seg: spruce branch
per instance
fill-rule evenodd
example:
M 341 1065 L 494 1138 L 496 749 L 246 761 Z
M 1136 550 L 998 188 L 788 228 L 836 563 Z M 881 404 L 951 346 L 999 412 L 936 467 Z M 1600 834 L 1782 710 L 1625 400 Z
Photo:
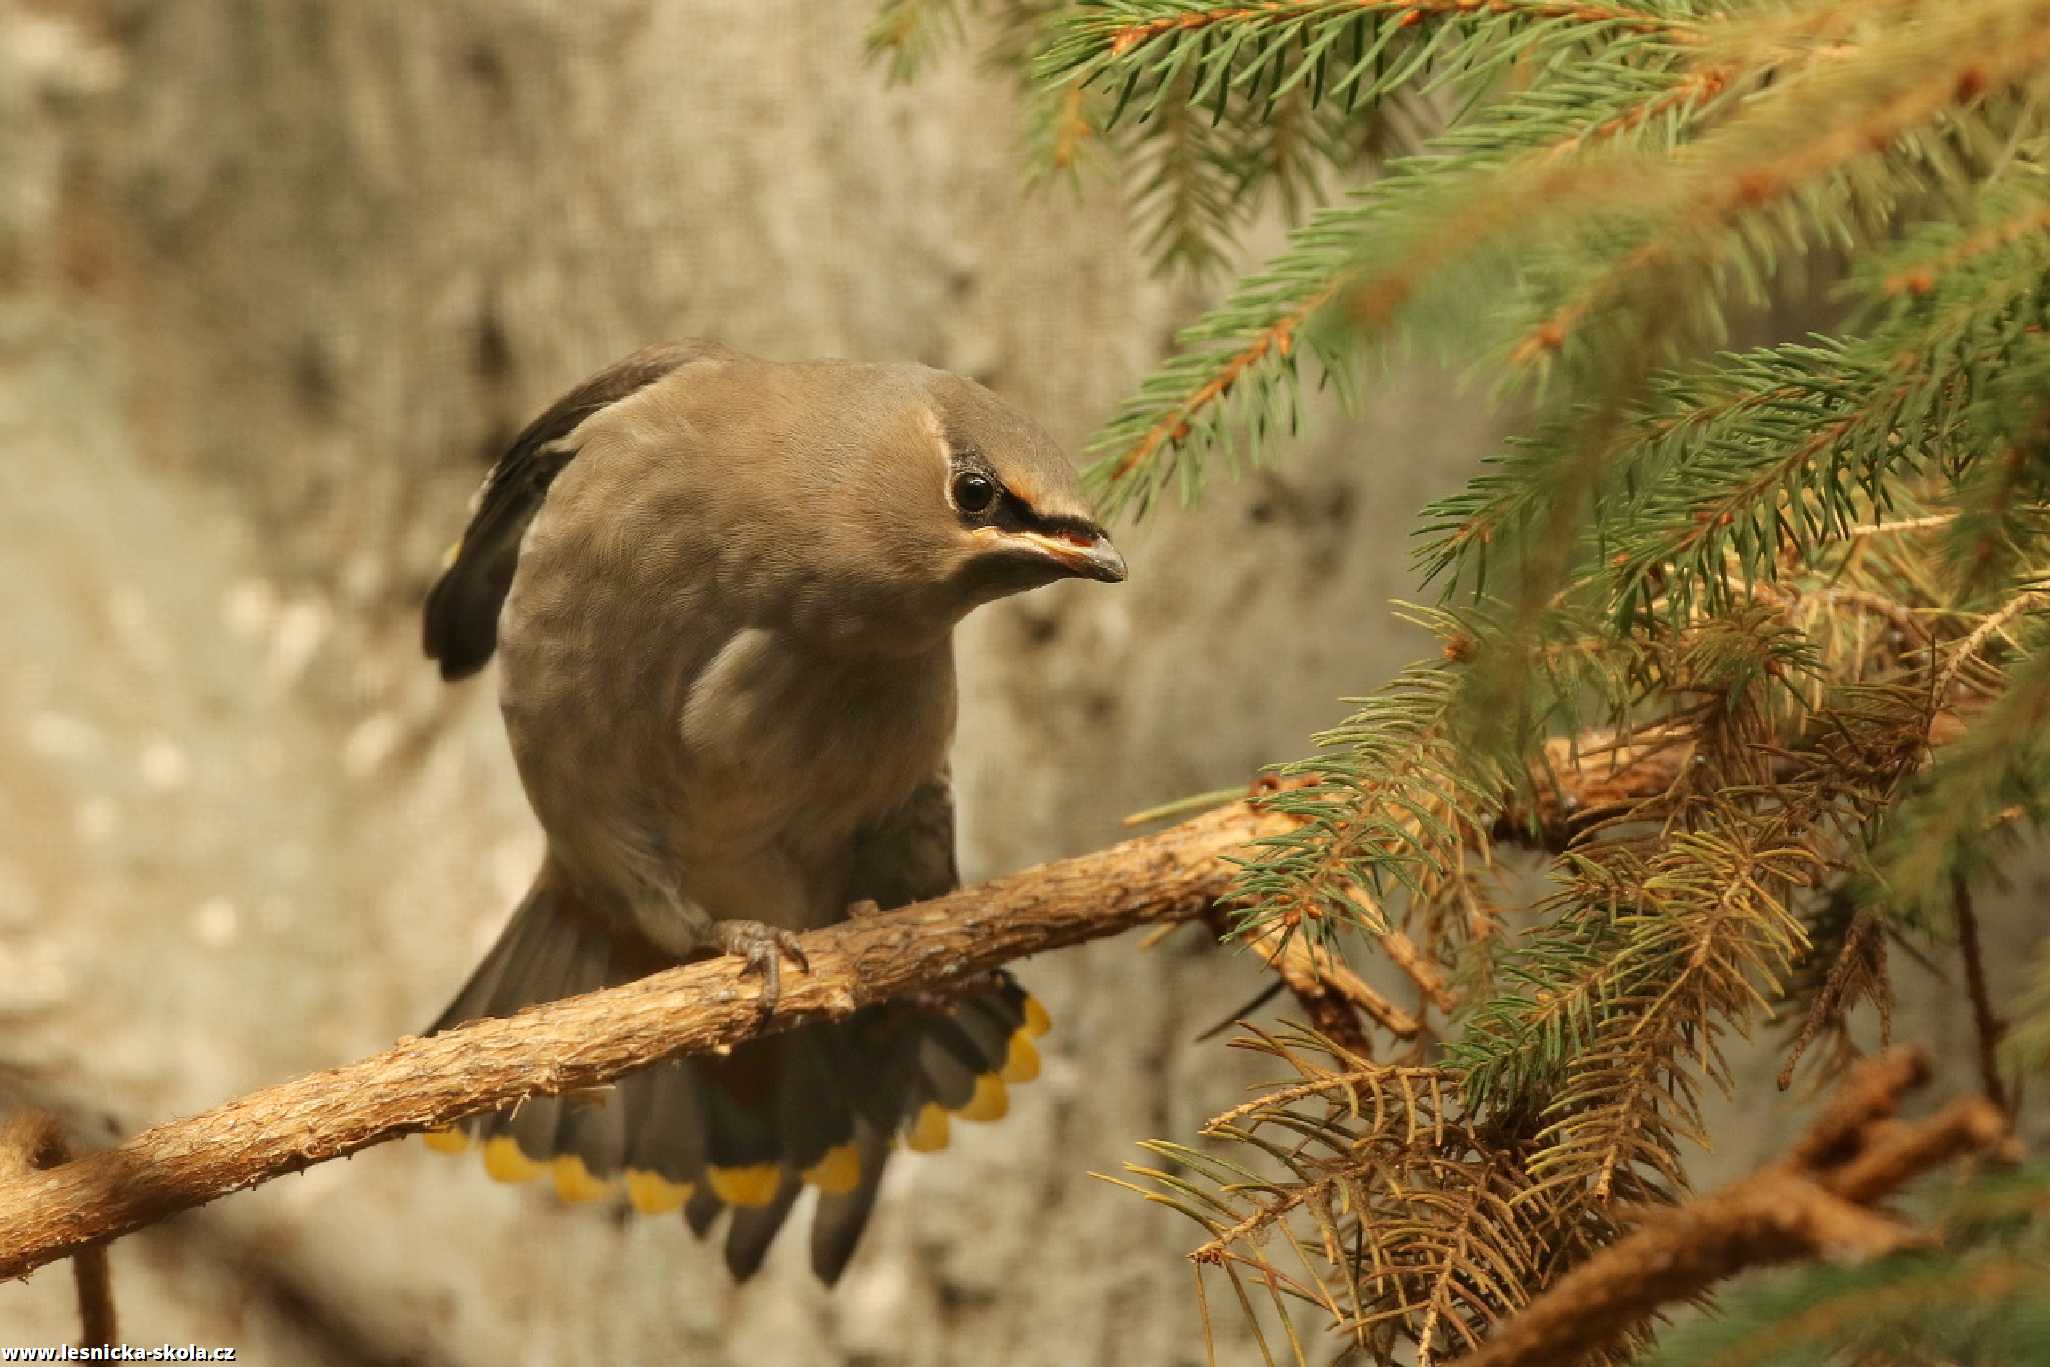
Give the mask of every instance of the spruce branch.
M 2050 1328 L 2038 1311 L 2050 1300 L 2050 1263 L 2040 1237 L 2046 1182 L 2037 1172 L 1984 1177 L 1969 1183 L 1951 1203 L 1939 1247 L 1860 1263 L 1818 1262 L 1719 1296 L 1717 1316 L 1666 1333 L 1644 1367 L 1694 1367 L 1702 1363 L 1823 1360 L 1882 1364 L 2024 1363 L 2050 1358 Z
M 1939 707 L 1955 693 L 1987 699 L 1954 745 L 1950 743 L 1893 812 L 1874 856 L 1887 898 L 1903 908 L 1916 909 L 1935 905 L 1951 892 L 1954 876 L 1974 873 L 2020 817 L 2039 825 L 2050 815 L 2050 647 L 2041 622 L 2031 622 L 2015 646 L 2024 652 L 2003 670 L 1991 668 L 1979 657 L 2012 626 L 2019 634 L 2023 615 L 2031 603 L 2039 614 L 2050 600 L 2041 590 L 2029 589 L 1986 618 L 1949 651 L 1933 693 Z
M 478 1021 L 427 1039 L 407 1039 L 368 1059 L 251 1093 L 209 1112 L 156 1126 L 115 1147 L 44 1170 L 0 1179 L 0 1278 L 15 1277 L 214 1199 L 398 1137 L 536 1096 L 586 1090 L 662 1059 L 727 1047 L 756 1033 L 848 1014 L 863 1004 L 907 993 L 961 989 L 1008 960 L 1133 928 L 1201 917 L 1231 895 L 1236 857 L 1252 842 L 1286 832 L 1299 820 L 1272 804 L 1300 781 L 1262 779 L 1258 802 L 1234 802 L 1162 832 L 891 912 L 862 917 L 805 937 L 813 972 L 787 975 L 778 1009 L 765 1023 L 755 1005 L 759 985 L 725 957 L 666 971 L 630 984 L 533 1008 L 511 1019 Z M 1551 766 L 1544 790 L 1532 787 L 1526 831 L 1564 833 L 1583 810 L 1615 799 L 1620 775 L 1591 759 Z M 1443 987 L 1441 978 L 1410 949 L 1419 981 Z M 1622 785 L 1656 783 L 1657 770 L 1622 774 Z M 1381 1025 L 1408 1027 L 1398 1009 Z
M 1383 180 L 1343 205 L 1323 210 L 1293 234 L 1289 250 L 1178 339 L 1179 353 L 1146 383 L 1090 445 L 1100 459 L 1090 476 L 1107 511 L 1144 510 L 1173 477 L 1190 497 L 1203 481 L 1202 453 L 1256 460 L 1271 428 L 1294 427 L 1297 337 L 1334 298 L 1352 291 L 1368 263 L 1398 262 L 1383 284 L 1429 274 L 1413 253 L 1419 244 L 1460 244 L 1460 235 L 1434 231 L 1415 236 L 1410 247 L 1368 240 L 1366 228 L 1409 214 L 1418 195 L 1435 191 L 1466 163 L 1458 158 L 1420 157 L 1392 164 Z M 1080 11 L 1060 25 L 1040 68 L 1041 81 L 1124 85 L 1125 103 L 1139 84 L 1149 92 L 1137 105 L 1145 115 L 1180 98 L 1196 105 L 1228 92 L 1246 106 L 1308 88 L 1315 102 L 1352 106 L 1426 84 L 1427 72 L 1464 72 L 1479 80 L 1492 72 L 1504 44 L 1537 61 L 1553 50 L 1568 52 L 1600 18 L 1593 6 L 1581 20 L 1535 8 L 1446 5 L 1423 16 L 1445 18 L 1413 50 L 1399 47 L 1412 26 L 1406 6 L 1362 17 L 1359 6 L 1318 6 L 1324 27 L 1290 23 L 1274 41 L 1210 42 L 1208 18 L 1194 30 L 1173 29 L 1178 47 L 1161 59 L 1111 51 L 1115 36 L 1100 8 Z M 1452 150 L 1524 148 L 1540 161 L 1586 142 L 1649 134 L 1667 112 L 1692 112 L 1721 95 L 1724 83 L 1668 70 L 1670 61 L 1632 47 L 1599 80 L 1568 82 L 1570 90 L 1527 103 L 1512 101 Z M 1347 389 L 1354 339 L 1338 335 L 1315 349 L 1326 381 Z M 1267 10 L 1248 18 L 1213 6 L 1221 23 L 1263 24 Z M 1534 17 L 1557 21 L 1524 39 L 1519 26 Z M 1560 196 L 1556 184 L 1534 186 L 1529 203 Z M 1179 0 L 1159 0 L 1167 15 L 1186 17 Z
M 1506 989 L 1475 1006 L 1450 1054 L 1476 1104 L 1537 1110 L 1547 1118 L 1528 1168 L 1544 1182 L 1600 1205 L 1626 1189 L 1654 1199 L 1684 1188 L 1679 1140 L 1702 1138 L 1701 1083 L 1729 1090 L 1718 1039 L 1762 1014 L 1810 945 L 1800 907 L 1833 873 L 1861 860 L 1869 827 L 1922 767 L 1931 745 L 1956 733 L 1926 711 L 1926 685 L 1845 688 L 1791 740 L 1780 740 L 1762 710 L 1735 727 L 1697 728 L 1686 782 L 1612 826 L 1610 836 L 1570 847 L 1555 868 L 1556 889 L 1539 909 L 1546 922 L 1505 969 Z
M 1882 1047 L 1891 1043 L 1892 991 L 1886 968 L 1886 945 L 1884 919 L 1871 909 L 1847 910 L 1841 897 L 1831 900 L 1828 919 L 1838 922 L 1826 943 L 1813 928 L 1810 932 L 1811 956 L 1827 963 L 1826 972 L 1813 992 L 1809 1010 L 1775 1081 L 1782 1092 L 1791 1086 L 1795 1072 L 1814 1040 L 1826 1030 L 1837 1043 L 1831 1059 L 1830 1075 L 1838 1074 L 1856 1058 L 1848 1044 L 1846 1017 L 1861 998 L 1873 1002 L 1880 1016 Z M 1802 992 L 1797 988 L 1790 994 L 1798 999 Z
M 1364 11 L 1392 13 L 1398 24 L 1410 25 L 1430 19 L 1471 18 L 1477 13 L 1563 20 L 1590 26 L 1613 26 L 1640 32 L 1673 32 L 1674 24 L 1638 8 L 1554 0 L 1293 0 L 1276 0 L 1247 4 L 1215 3 L 1211 0 L 1132 0 L 1103 7 L 1111 12 L 1093 20 L 1089 27 L 1099 31 L 1114 55 L 1121 56 L 1162 38 L 1220 27 L 1247 28 L 1289 28 L 1319 17 L 1351 18 Z
M 937 50 L 960 39 L 964 25 L 961 0 L 882 0 L 865 36 L 869 59 L 883 63 L 891 82 L 906 82 L 916 77 Z
M 1921 1051 L 1900 1047 L 1861 1064 L 1847 1077 L 1828 1106 L 1784 1158 L 1723 1190 L 1675 1209 L 1648 1213 L 1639 1227 L 1561 1278 L 1460 1363 L 1460 1367 L 1536 1367 L 1570 1361 L 1615 1341 L 1663 1306 L 1688 1300 L 1747 1267 L 1800 1259 L 1875 1256 L 1918 1245 L 1920 1234 L 1871 1208 L 1910 1181 L 1965 1153 L 2002 1149 L 2010 1137 L 2001 1109 L 1983 1097 L 1956 1101 L 1927 1121 L 1903 1123 L 1892 1119 L 1903 1095 L 1929 1079 L 1929 1061 Z
M 1142 221 L 1143 248 L 1161 265 L 1201 276 L 1221 267 L 1243 210 L 1234 182 L 1233 151 L 1226 135 L 1178 100 L 1163 109 L 1149 138 L 1130 156 L 1135 160 L 1133 202 Z
M 1276 796 L 1275 804 L 1303 820 L 1303 827 L 1267 841 L 1260 857 L 1248 862 L 1236 886 L 1237 899 L 1254 910 L 1245 926 L 1324 935 L 1333 924 L 1355 924 L 1377 935 L 1389 928 L 1378 907 L 1378 893 L 1392 881 L 1421 894 L 1426 884 L 1442 877 L 1454 852 L 1476 841 L 1479 831 L 1456 813 L 1477 809 L 1487 815 L 1513 785 L 1500 771 L 1475 775 L 1446 722 L 1458 692 L 1456 674 L 1422 664 L 1411 668 L 1367 700 L 1340 726 L 1317 737 L 1322 753 L 1302 766 L 1314 770 L 1319 781 Z
M 1779 70 L 1772 98 L 1752 99 L 1691 143 L 1685 156 L 1637 156 L 1629 180 L 1633 205 L 1599 201 L 1576 206 L 1591 230 L 1559 259 L 1561 298 L 1511 352 L 1526 362 L 1558 352 L 1587 322 L 1631 318 L 1674 296 L 1676 284 L 1700 271 L 1702 280 L 1764 277 L 1780 251 L 1876 236 L 1903 192 L 1903 181 L 1964 181 L 1973 151 L 1998 145 L 1997 131 L 1983 121 L 1987 95 L 2033 90 L 2050 47 L 2050 9 L 2036 0 L 1964 0 L 1942 9 L 1924 10 L 1913 23 L 1876 27 L 1848 49 L 1798 71 Z
M 763 1023 L 755 1006 L 758 985 L 728 959 L 715 959 L 424 1039 L 408 1039 L 369 1059 L 252 1093 L 207 1113 L 157 1126 L 113 1149 L 0 1181 L 0 1278 L 15 1276 L 230 1193 L 402 1136 L 534 1096 L 590 1089 L 654 1061 L 727 1047 L 757 1032 L 846 1015 L 863 1004 L 911 992 L 940 992 L 967 986 L 1009 959 L 1138 927 L 1201 917 L 1229 896 L 1236 869 L 1229 856 L 1294 826 L 1298 820 L 1270 804 L 1296 781 L 1264 779 L 1259 802 L 1234 802 L 1162 832 L 892 912 L 861 917 L 806 937 L 813 972 L 787 976 L 777 1012 Z M 1537 828 L 1563 829 L 1583 803 L 1573 786 L 1581 771 L 1565 766 L 1532 820 Z M 1408 1031 L 1411 1018 L 1324 961 L 1322 982 L 1363 1007 L 1374 999 L 1382 1027 Z M 1583 776 L 1593 786 L 1611 781 L 1591 765 Z
M 1544 1205 L 1519 1200 L 1528 1187 L 1513 1152 L 1462 1111 L 1457 1075 L 1443 1068 L 1373 1063 L 1312 1034 L 1255 1032 L 1234 1045 L 1277 1060 L 1297 1078 L 1214 1118 L 1202 1134 L 1232 1147 L 1230 1153 L 1153 1140 L 1141 1146 L 1173 1167 L 1129 1164 L 1121 1184 L 1198 1222 L 1208 1237 L 1188 1255 L 1199 1273 L 1221 1269 L 1235 1287 L 1251 1281 L 1318 1309 L 1334 1330 L 1358 1346 L 1382 1350 L 1398 1338 L 1418 1344 L 1420 1364 L 1463 1350 L 1522 1300 L 1541 1263 Z M 1277 1305 L 1279 1323 L 1293 1336 L 1286 1305 Z M 1294 1360 L 1308 1360 L 1298 1343 Z
M 2037 735 L 2038 654 L 2025 654 L 2019 670 L 1998 667 L 1994 642 L 2028 653 L 2032 631 L 2004 633 L 1953 613 L 1921 620 L 1855 577 L 1850 583 L 1765 592 L 1745 613 L 1700 621 L 1689 635 L 1646 638 L 1664 690 L 1701 701 L 1642 722 L 1605 746 L 1590 736 L 1553 745 L 1583 775 L 1605 747 L 1625 774 L 1642 764 L 1652 781 L 1614 796 L 1602 818 L 1581 821 L 1563 841 L 1569 878 L 1562 926 L 1586 929 L 1583 938 L 1526 944 L 1509 968 L 1540 988 L 1534 1020 L 1549 1019 L 1554 1036 L 1533 1057 L 1554 1059 L 1490 1091 L 1462 1051 L 1489 1032 L 1485 1006 L 1451 1060 L 1476 1114 L 1514 1117 L 1521 1106 L 1545 1106 L 1553 1121 L 1517 1159 L 1542 1261 L 1526 1270 L 1527 1286 L 1541 1286 L 1585 1249 L 1606 1204 L 1667 1200 L 1681 1183 L 1671 1138 L 1697 1128 L 1691 1067 L 1716 1077 L 1715 1030 L 1758 1012 L 1805 938 L 1796 899 L 1825 872 L 1855 866 L 1872 821 L 1896 804 L 1935 748 L 1954 746 L 1988 716 L 2002 740 L 1971 749 L 2011 756 Z M 1804 663 L 1809 636 L 1840 610 L 1895 625 L 1895 638 Z M 1277 1218 L 1313 1212 L 1345 1183 L 1319 1164 L 1298 1162 L 1291 1181 L 1268 1185 Z M 1360 1303 L 1371 1280 L 1371 1250 L 1345 1263 L 1341 1241 L 1330 1265 L 1357 1277 L 1292 1276 L 1291 1286 L 1329 1306 Z M 1837 967 L 1866 974 L 1868 953 L 1883 944 L 1876 917 L 1858 929 Z M 1809 697 L 1774 681 L 1828 658 L 1828 687 Z M 1256 1281 L 1267 1274 L 1257 1255 L 1234 1248 L 1217 1254 L 1226 1270 Z M 1250 1241 L 1275 1224 L 1243 1209 L 1219 1231 Z M 1329 1124 L 1290 1110 L 1297 1132 L 1320 1136 Z M 1348 1311 L 1363 1343 L 1387 1351 L 1363 1329 L 1374 1310 Z M 1834 973 L 1836 1015 L 1852 993 L 1851 978 Z M 1944 674 L 1975 634 L 1971 669 Z M 1469 1230 L 1472 1206 L 1438 1221 Z M 1413 1336 L 1416 1319 L 1374 1319 Z M 1498 1130 L 1487 1143 L 1532 1142 Z M 1999 625 L 2018 628 L 2027 614 L 2017 609 Z M 1953 621 L 1957 636 L 1934 640 Z M 1575 799 L 1597 796 L 1582 782 Z M 1303 1096 L 1291 1085 L 1277 1100 Z
M 1158 1142 L 1141 1187 L 1204 1224 L 1197 1291 L 1221 1270 L 1249 1320 L 1264 1294 L 1299 1360 L 1293 1309 L 1313 1304 L 1367 1357 L 1428 1363 L 1517 1332 L 1504 1317 L 1604 1258 L 1621 1210 L 1679 1202 L 1705 1088 L 1729 1089 L 1721 1048 L 1787 1004 L 1798 1027 L 1786 1063 L 1838 1073 L 1856 1056 L 1846 1019 L 1870 1003 L 1888 1031 L 1890 948 L 1911 952 L 1954 905 L 1989 1090 L 2003 1086 L 1965 886 L 2019 822 L 2050 819 L 2050 621 L 2040 567 L 2050 563 L 2050 85 L 2050 0 L 1417 0 L 1111 0 L 1068 10 L 1038 58 L 1039 79 L 1089 93 L 1126 151 L 1164 157 L 1199 130 L 1215 192 L 1167 199 L 1155 229 L 1221 243 L 1276 167 L 1306 186 L 1333 154 L 1290 155 L 1312 114 L 1440 96 L 1448 123 L 1427 146 L 1295 230 L 1285 251 L 1200 320 L 1097 438 L 1091 483 L 1108 512 L 1144 510 L 1172 486 L 1188 499 L 1295 428 L 1304 377 L 1356 405 L 1373 360 L 1421 343 L 1530 398 L 1535 420 L 1481 479 L 1429 511 L 1420 567 L 1471 606 L 1425 614 L 1445 651 L 1364 698 L 1293 772 L 1316 779 L 1281 800 L 1299 823 L 1245 852 L 1226 908 L 1317 1024 L 1317 1033 L 1252 1041 L 1294 1074 L 1212 1127 L 1221 1153 Z M 1864 1193 L 1929 1159 L 1867 1120 L 1863 1177 L 1805 1154 L 1663 1269 L 1720 1266 L 1770 1248 L 1892 1250 L 1919 1240 L 1867 1208 Z M 1739 321 L 1795 298 L 1801 273 L 1847 276 L 1837 332 L 1733 354 L 1712 352 Z M 1355 932 L 1412 976 L 1420 997 L 1406 1020 L 1341 987 L 1325 936 Z M 1551 854 L 1549 894 L 1529 914 L 1499 907 L 1504 845 Z M 2030 1068 L 2050 1057 L 2050 971 L 2008 1037 L 2007 1058 Z M 1372 1035 L 1413 1023 L 1433 1082 L 1368 1059 Z M 1608 1362 L 1644 1345 L 1656 1298 L 1599 1331 Z M 1999 1246 L 1969 1250 L 2002 1286 L 2027 1286 Z M 1922 1135 L 1938 1148 L 1972 1127 L 1955 1115 Z M 1644 1230 L 1685 1227 L 1703 1202 Z
M 1263 427 L 1274 421 L 1276 402 L 1286 402 L 1286 426 L 1294 427 L 1293 393 L 1296 334 L 1344 285 L 1346 276 L 1342 272 L 1327 278 L 1288 282 L 1279 289 L 1260 288 L 1257 296 L 1234 300 L 1233 313 L 1243 309 L 1256 315 L 1252 322 L 1213 320 L 1177 338 L 1189 350 L 1149 379 L 1115 422 L 1091 443 L 1102 459 L 1089 470 L 1089 481 L 1112 513 L 1127 506 L 1143 511 L 1165 480 L 1162 456 L 1189 441 L 1199 422 L 1221 423 L 1214 412 L 1222 400 L 1252 392 L 1253 424 Z M 1189 489 L 1194 490 L 1195 467 L 1186 467 Z
M 2015 643 L 2008 634 L 2010 627 L 2027 612 L 2050 609 L 2050 588 L 2032 585 L 2011 598 L 1996 611 L 1988 615 L 1961 641 L 1957 643 L 1936 682 L 1934 691 L 1938 699 L 1948 701 L 1964 673 L 1992 643 L 2005 637 L 2011 646 Z
M 1157 69 L 1167 63 L 1193 63 L 1207 85 L 1275 60 L 1290 45 L 1299 45 L 1304 62 L 1321 62 L 1342 36 L 1371 27 L 1384 46 L 1391 35 L 1430 23 L 1490 27 L 1489 20 L 1545 21 L 1570 30 L 1575 41 L 1617 32 L 1654 34 L 1685 41 L 1696 29 L 1676 5 L 1577 3 L 1573 0 L 1258 0 L 1254 3 L 1218 3 L 1214 0 L 1108 0 L 1079 13 L 1068 22 L 1064 38 L 1045 57 L 1041 74 Z M 1379 51 L 1356 48 L 1345 54 L 1352 69 L 1325 82 L 1326 88 L 1341 92 L 1364 75 Z M 1284 84 L 1305 79 L 1300 75 L 1283 75 Z
M 1304 937 L 1287 935 L 1280 927 L 1270 927 L 1246 937 L 1247 947 L 1273 968 L 1314 1029 L 1344 1049 L 1365 1056 L 1371 1047 L 1359 1019 L 1363 1015 L 1396 1039 L 1415 1039 L 1422 1031 L 1424 1023 L 1363 981 L 1327 946 L 1312 943 Z M 1220 906 L 1206 919 L 1214 935 L 1222 941 L 1232 933 Z
M 1292 421 L 1295 372 L 1285 343 L 1328 312 L 1314 347 L 1327 378 L 1338 381 L 1393 323 L 1473 314 L 1473 301 L 1559 299 L 1504 344 L 1526 362 L 1560 352 L 1586 317 L 1616 325 L 1633 312 L 1667 319 L 1652 345 L 1716 329 L 1714 319 L 1691 319 L 1724 279 L 1763 280 L 1780 254 L 1867 237 L 1896 203 L 1873 188 L 1894 176 L 1953 186 L 1965 173 L 1949 143 L 1972 155 L 2011 122 L 1993 95 L 2030 78 L 2037 13 L 2014 0 L 1983 0 L 1946 10 L 1917 7 L 1912 34 L 1865 36 L 1845 52 L 1779 46 L 1763 52 L 1725 43 L 1711 61 L 1663 39 L 1616 40 L 1593 61 L 1554 68 L 1540 98 L 1509 97 L 1482 108 L 1440 142 L 1441 156 L 1398 165 L 1355 202 L 1320 214 L 1278 262 L 1186 336 L 1183 350 L 1097 439 L 1099 489 L 1112 507 L 1145 506 L 1177 469 L 1186 494 L 1200 485 L 1207 456 L 1255 458 L 1282 401 Z M 1201 62 L 1270 62 L 1268 46 L 1206 42 L 1172 67 L 1191 101 L 1201 98 Z M 1984 231 L 1966 258 L 2030 242 L 2026 211 Z M 1531 61 L 1551 49 L 1489 31 L 1472 35 L 1474 70 L 1488 68 L 1481 54 L 1516 45 Z M 1942 72 L 1900 59 L 1905 51 L 1954 53 Z M 1988 66 L 1972 59 L 1990 43 L 2025 50 Z M 1641 329 L 1626 329 L 1604 355 L 1645 346 Z M 1161 42 L 1198 43 L 1208 19 L 1193 32 L 1161 27 Z M 1737 115 L 1734 94 L 1766 91 Z M 1627 155 L 1591 155 L 1613 142 L 1628 142 Z M 1087 33 L 1070 27 L 1070 46 L 1087 47 Z M 1244 22 L 1265 23 L 1279 11 L 1259 10 Z M 1452 193 L 1462 177 L 1479 182 L 1466 193 Z

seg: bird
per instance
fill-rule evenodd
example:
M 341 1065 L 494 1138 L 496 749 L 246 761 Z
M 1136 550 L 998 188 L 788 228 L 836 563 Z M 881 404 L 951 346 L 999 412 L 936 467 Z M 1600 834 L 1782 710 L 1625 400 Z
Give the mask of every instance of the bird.
M 772 1011 L 786 962 L 804 970 L 801 932 L 958 888 L 949 759 L 957 713 L 952 631 L 976 607 L 1062 580 L 1123 581 L 1127 566 L 1092 513 L 1073 465 L 1046 431 L 974 380 L 919 364 L 764 360 L 702 338 L 641 349 L 576 385 L 523 429 L 488 474 L 423 609 L 423 649 L 449 682 L 473 676 L 498 656 L 500 712 L 521 782 L 546 839 L 540 869 L 501 934 L 429 1033 L 721 954 L 740 956 Z M 754 1274 L 805 1187 L 817 1188 L 809 1261 L 829 1286 L 852 1258 L 892 1151 L 943 1148 L 950 1119 L 995 1120 L 1008 1108 L 1006 1087 L 1035 1077 L 1048 1014 L 1007 972 L 947 1001 L 894 1001 L 741 1043 L 726 1054 L 661 1062 L 590 1093 L 534 1098 L 426 1134 L 444 1153 L 480 1148 L 487 1172 L 505 1182 L 548 1176 L 563 1199 L 621 1198 L 645 1215 L 678 1211 L 701 1238 L 728 1214 L 723 1259 L 737 1281 Z

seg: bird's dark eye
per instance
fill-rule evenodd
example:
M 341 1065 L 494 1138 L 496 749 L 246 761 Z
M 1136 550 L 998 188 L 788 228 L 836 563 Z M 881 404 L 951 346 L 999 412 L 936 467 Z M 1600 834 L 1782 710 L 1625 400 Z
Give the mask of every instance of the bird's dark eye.
M 988 477 L 976 471 L 967 471 L 956 475 L 952 484 L 952 496 L 956 507 L 963 513 L 977 515 L 987 512 L 995 503 L 998 491 L 995 483 Z

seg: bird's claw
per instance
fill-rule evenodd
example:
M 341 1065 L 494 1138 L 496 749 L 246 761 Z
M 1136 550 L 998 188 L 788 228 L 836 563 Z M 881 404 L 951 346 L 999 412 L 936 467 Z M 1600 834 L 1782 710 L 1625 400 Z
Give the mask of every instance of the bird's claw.
M 758 1000 L 759 1015 L 764 1019 L 773 1014 L 780 997 L 781 983 L 781 958 L 788 957 L 801 969 L 808 972 L 811 965 L 796 934 L 758 922 L 742 920 L 729 920 L 716 923 L 717 942 L 722 950 L 743 960 L 743 972 L 761 977 L 762 985 Z

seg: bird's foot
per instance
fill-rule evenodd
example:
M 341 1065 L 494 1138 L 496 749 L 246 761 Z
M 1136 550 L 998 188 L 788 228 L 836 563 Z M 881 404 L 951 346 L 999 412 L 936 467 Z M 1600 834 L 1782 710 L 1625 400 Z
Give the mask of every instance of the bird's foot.
M 796 934 L 759 922 L 746 920 L 723 920 L 715 923 L 716 942 L 724 952 L 744 959 L 744 973 L 760 976 L 763 984 L 757 1001 L 761 1018 L 772 1015 L 780 998 L 782 957 L 788 956 L 801 970 L 809 971 L 809 961 Z
M 849 919 L 856 919 L 875 916 L 881 914 L 882 909 L 876 899 L 866 898 L 851 903 L 847 908 L 847 915 Z

